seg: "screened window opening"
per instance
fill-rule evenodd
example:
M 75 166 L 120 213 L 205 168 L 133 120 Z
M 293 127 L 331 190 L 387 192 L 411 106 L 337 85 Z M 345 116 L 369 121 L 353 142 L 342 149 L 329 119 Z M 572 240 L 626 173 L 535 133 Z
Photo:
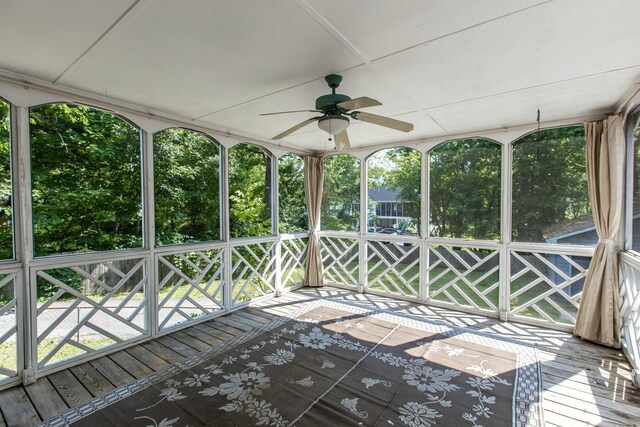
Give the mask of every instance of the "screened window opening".
M 230 232 L 231 237 L 245 237 L 271 235 L 272 231 L 271 220 L 272 175 L 271 168 L 271 157 L 262 148 L 248 144 L 238 144 L 229 149 L 229 210 Z
M 455 140 L 441 144 L 429 152 L 430 235 L 437 237 L 490 240 L 500 240 L 501 190 L 501 145 L 493 141 L 479 138 Z
M 632 250 L 640 254 L 640 113 L 635 116 L 639 118 L 636 122 L 635 128 L 633 131 L 633 199 L 631 230 L 632 244 L 631 250 Z
M 367 162 L 368 186 L 367 184 L 368 204 L 367 220 L 368 226 L 368 232 L 402 235 L 418 235 L 420 223 L 421 167 L 421 154 L 412 148 L 400 147 L 382 150 L 370 156 Z
M 324 164 L 324 184 L 321 211 L 321 229 L 335 231 L 358 231 L 359 227 L 360 185 L 360 161 L 355 157 L 346 153 L 325 158 Z
M 14 259 L 13 230 L 13 219 L 11 167 L 11 140 L 10 117 L 10 105 L 0 99 L 0 260 Z
M 142 200 L 140 131 L 125 120 L 109 112 L 86 106 L 66 104 L 48 104 L 30 108 L 31 160 L 34 244 L 34 256 L 42 256 L 89 251 L 100 251 L 142 247 Z
M 586 141 L 583 125 L 543 130 L 526 135 L 513 144 L 512 221 L 512 237 L 514 241 L 559 244 L 593 245 L 598 241 L 589 201 L 586 171 L 585 149 Z
M 155 214 L 156 244 L 161 245 L 220 240 L 220 153 L 219 145 L 209 137 L 199 132 L 177 128 L 160 131 L 154 134 L 154 158 Z
M 280 233 L 291 233 L 308 231 L 308 220 L 304 188 L 304 162 L 301 156 L 294 154 L 288 154 L 281 157 L 278 161 L 279 193 L 279 223 Z

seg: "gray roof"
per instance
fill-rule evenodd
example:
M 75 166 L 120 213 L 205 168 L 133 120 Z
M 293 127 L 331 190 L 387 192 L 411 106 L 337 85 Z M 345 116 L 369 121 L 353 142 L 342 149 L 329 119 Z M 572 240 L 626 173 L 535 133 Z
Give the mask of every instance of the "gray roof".
M 380 187 L 374 187 L 368 189 L 368 195 L 371 200 L 375 202 L 396 202 L 399 198 L 399 189 L 394 189 L 392 190 L 382 186 Z

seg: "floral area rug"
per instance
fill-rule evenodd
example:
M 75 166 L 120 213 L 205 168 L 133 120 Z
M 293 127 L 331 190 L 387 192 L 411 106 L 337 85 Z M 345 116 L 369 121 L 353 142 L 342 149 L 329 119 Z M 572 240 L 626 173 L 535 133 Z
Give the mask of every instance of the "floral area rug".
M 41 424 L 45 426 L 151 426 L 156 427 L 213 425 L 218 426 L 345 426 L 350 425 L 415 427 L 437 425 L 464 426 L 542 426 L 540 366 L 535 348 L 524 344 L 450 325 L 334 301 L 316 301 L 291 318 L 280 318 L 261 328 L 214 347 L 210 350 L 95 399 Z

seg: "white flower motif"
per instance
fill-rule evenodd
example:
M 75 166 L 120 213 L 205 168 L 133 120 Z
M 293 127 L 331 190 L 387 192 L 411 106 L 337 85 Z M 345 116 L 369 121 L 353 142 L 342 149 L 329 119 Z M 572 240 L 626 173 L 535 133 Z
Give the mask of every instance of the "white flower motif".
M 190 387 L 196 387 L 194 386 L 201 387 L 203 382 L 209 382 L 210 378 L 210 376 L 205 374 L 194 374 L 193 377 L 188 378 L 184 380 L 184 384 Z
M 330 346 L 334 341 L 332 337 L 328 334 L 323 333 L 320 328 L 314 327 L 308 335 L 304 334 L 299 334 L 299 340 L 306 348 L 319 349 L 324 349 Z
M 161 391 L 160 396 L 165 396 L 167 401 L 174 401 L 184 399 L 186 398 L 179 390 L 173 387 L 169 387 L 171 388 L 164 389 Z
M 222 364 L 232 364 L 237 361 L 237 358 L 232 356 L 227 356 L 222 360 Z
M 489 379 L 485 379 L 478 377 L 469 377 L 469 380 L 466 381 L 466 383 L 473 387 L 475 387 L 482 390 L 492 390 L 494 387 L 494 383 L 492 383 Z
M 405 373 L 402 378 L 406 381 L 408 385 L 416 387 L 419 390 L 423 392 L 427 391 L 431 392 L 442 391 L 452 391 L 457 390 L 460 388 L 453 384 L 449 384 L 452 378 L 459 376 L 461 372 L 451 369 L 439 370 L 435 370 L 428 366 L 420 366 L 410 365 L 405 369 Z
M 371 354 L 376 358 L 392 366 L 399 367 L 403 367 L 408 364 L 407 360 L 401 357 L 395 356 L 391 353 L 385 353 L 375 352 Z
M 426 405 L 415 402 L 409 402 L 399 408 L 400 420 L 406 425 L 413 427 L 422 427 L 434 425 L 436 423 L 435 418 L 442 417 L 442 414 Z
M 250 371 L 252 372 L 247 372 L 225 375 L 224 378 L 229 381 L 219 386 L 221 395 L 227 395 L 227 400 L 233 400 L 235 399 L 244 400 L 251 395 L 257 396 L 262 394 L 262 390 L 268 388 L 270 385 L 270 378 L 261 373 Z
M 223 371 L 219 366 L 214 364 L 215 365 L 212 365 L 205 367 L 206 370 L 210 372 L 210 374 L 215 375 L 223 373 Z
M 276 352 L 264 357 L 264 360 L 273 364 L 274 365 L 282 365 L 290 362 L 294 359 L 295 355 L 293 352 L 283 349 L 278 349 Z
M 265 400 L 258 401 L 252 400 L 247 404 L 246 411 L 248 415 L 254 417 L 258 418 L 268 416 L 270 410 L 272 405 Z
M 472 409 L 478 416 L 483 416 L 486 418 L 490 418 L 490 414 L 491 416 L 493 414 L 488 407 L 481 405 L 474 405 L 473 404 Z

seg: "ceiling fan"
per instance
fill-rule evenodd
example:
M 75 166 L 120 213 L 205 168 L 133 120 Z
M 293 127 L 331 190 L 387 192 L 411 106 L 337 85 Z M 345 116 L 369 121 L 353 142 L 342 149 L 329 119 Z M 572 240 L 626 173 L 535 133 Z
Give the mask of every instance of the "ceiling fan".
M 303 110 L 287 111 L 261 114 L 261 116 L 302 112 L 311 112 L 322 113 L 322 115 L 308 119 L 288 129 L 272 138 L 274 140 L 280 139 L 306 126 L 314 121 L 318 121 L 318 127 L 334 137 L 337 150 L 346 150 L 351 146 L 346 130 L 350 123 L 350 118 L 406 132 L 413 130 L 413 124 L 382 116 L 354 110 L 364 108 L 382 105 L 379 101 L 368 97 L 361 97 L 353 99 L 345 95 L 336 93 L 336 89 L 340 84 L 343 78 L 339 75 L 332 74 L 325 77 L 325 81 L 332 90 L 331 94 L 323 95 L 316 99 L 315 110 Z

